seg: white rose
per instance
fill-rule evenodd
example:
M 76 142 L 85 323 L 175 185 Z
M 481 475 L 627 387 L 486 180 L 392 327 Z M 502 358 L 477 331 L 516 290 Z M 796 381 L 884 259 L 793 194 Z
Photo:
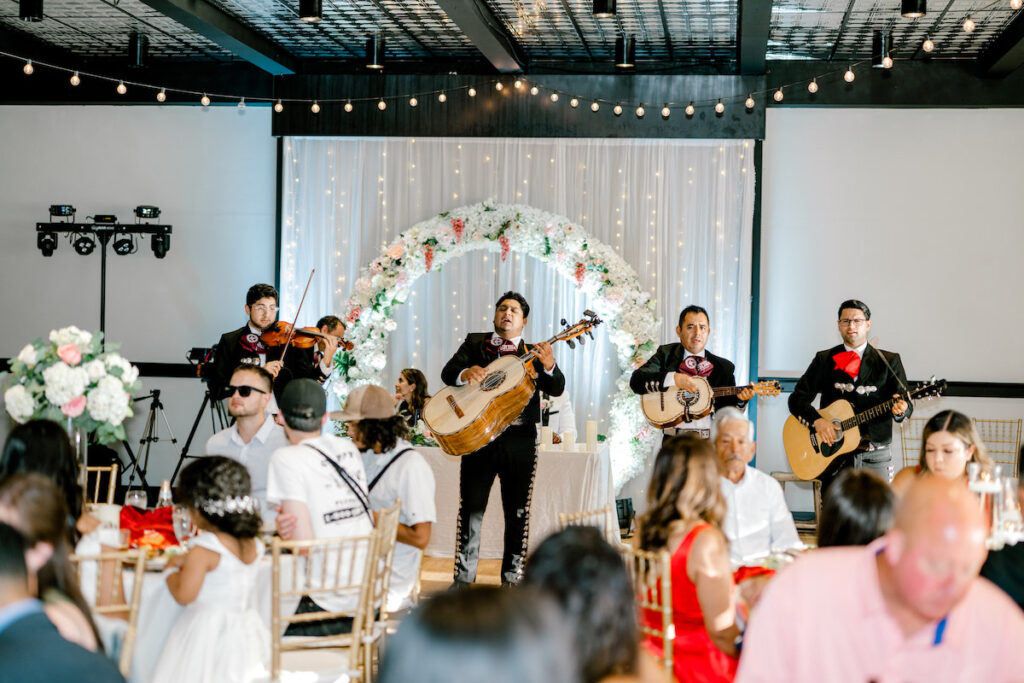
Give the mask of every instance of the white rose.
M 107 375 L 106 367 L 103 361 L 99 360 L 94 360 L 87 363 L 82 366 L 86 372 L 90 383 L 96 383 L 103 377 Z
M 88 381 L 88 375 L 84 369 L 80 367 L 72 368 L 61 361 L 43 370 L 46 398 L 52 405 L 60 406 L 84 394 Z
M 4 395 L 4 400 L 7 412 L 17 423 L 23 423 L 32 417 L 35 409 L 34 399 L 22 384 L 16 384 L 8 389 Z
M 88 332 L 81 330 L 75 326 L 71 326 L 58 330 L 50 331 L 49 340 L 59 346 L 70 344 L 75 344 L 82 348 L 86 346 L 92 341 L 92 334 Z
M 38 361 L 38 355 L 34 347 L 30 344 L 24 347 L 18 354 L 17 359 L 25 364 L 30 369 L 34 367 Z

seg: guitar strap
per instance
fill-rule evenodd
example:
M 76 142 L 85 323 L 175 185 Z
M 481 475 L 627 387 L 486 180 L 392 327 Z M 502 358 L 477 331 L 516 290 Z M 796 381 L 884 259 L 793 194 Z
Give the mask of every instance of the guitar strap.
M 392 457 L 378 473 L 368 485 L 368 491 L 372 491 L 376 485 L 388 469 L 404 454 L 413 450 L 412 448 L 405 448 Z
M 375 526 L 373 515 L 369 506 L 368 493 L 364 492 L 354 478 L 324 452 L 311 444 L 306 443 L 306 445 L 321 455 L 335 470 L 341 478 L 348 486 L 355 496 L 363 508 L 365 513 L 370 520 L 372 526 Z

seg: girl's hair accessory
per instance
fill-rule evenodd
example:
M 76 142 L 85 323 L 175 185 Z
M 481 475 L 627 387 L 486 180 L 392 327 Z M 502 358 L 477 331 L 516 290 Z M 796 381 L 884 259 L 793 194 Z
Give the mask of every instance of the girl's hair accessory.
M 255 513 L 259 511 L 259 500 L 251 496 L 248 495 L 244 496 L 232 496 L 222 499 L 210 499 L 198 501 L 198 506 L 201 511 L 206 514 L 220 517 L 226 514 L 234 514 L 246 512 Z

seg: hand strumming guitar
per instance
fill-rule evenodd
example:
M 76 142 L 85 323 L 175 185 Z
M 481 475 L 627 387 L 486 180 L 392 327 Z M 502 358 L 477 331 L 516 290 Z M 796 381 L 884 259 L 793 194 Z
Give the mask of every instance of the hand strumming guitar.
M 677 371 L 674 376 L 674 382 L 676 387 L 692 393 L 698 393 L 702 386 L 697 382 L 691 376 Z
M 460 379 L 468 383 L 479 382 L 486 376 L 486 368 L 477 365 L 475 365 L 464 369 L 460 375 Z
M 823 418 L 817 418 L 813 424 L 815 430 L 819 441 L 831 446 L 835 441 L 837 435 L 835 427 L 831 422 Z

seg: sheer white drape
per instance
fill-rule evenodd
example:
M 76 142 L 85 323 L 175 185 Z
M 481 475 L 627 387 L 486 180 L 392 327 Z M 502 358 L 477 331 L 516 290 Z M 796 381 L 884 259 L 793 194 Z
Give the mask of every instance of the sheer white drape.
M 299 322 L 309 324 L 325 313 L 339 314 L 360 269 L 406 228 L 437 213 L 481 201 L 522 204 L 557 213 L 581 224 L 595 238 L 614 247 L 637 271 L 641 284 L 652 292 L 663 324 L 659 343 L 672 342 L 679 310 L 690 303 L 705 306 L 711 314 L 712 334 L 709 349 L 736 362 L 739 383 L 748 378 L 751 229 L 754 188 L 753 142 L 708 140 L 416 138 L 287 138 L 283 155 L 282 318 L 291 320 L 311 268 L 318 269 Z M 576 321 L 588 303 L 569 281 L 532 258 L 512 254 L 503 265 L 494 253 L 477 252 L 417 281 L 408 304 L 398 311 L 388 359 L 391 377 L 409 365 L 423 369 L 432 390 L 440 384 L 439 370 L 468 332 L 489 330 L 496 296 L 509 289 L 521 291 L 533 306 L 525 336 L 529 342 L 549 337 L 562 317 Z M 599 334 L 596 343 L 571 352 L 562 344 L 555 352 L 566 377 L 581 431 L 587 419 L 606 420 L 606 401 L 619 374 L 611 344 Z

